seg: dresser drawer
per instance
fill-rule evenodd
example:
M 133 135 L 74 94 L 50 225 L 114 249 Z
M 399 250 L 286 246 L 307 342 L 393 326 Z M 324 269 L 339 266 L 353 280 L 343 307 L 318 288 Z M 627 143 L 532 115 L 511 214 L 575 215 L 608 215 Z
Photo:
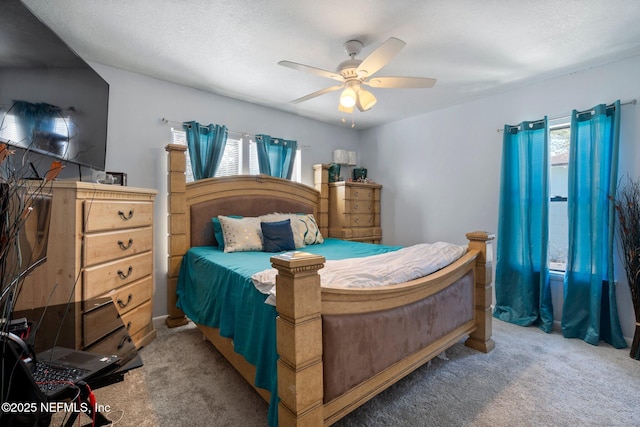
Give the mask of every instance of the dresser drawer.
M 108 261 L 114 260 L 149 251 L 152 249 L 153 239 L 152 227 L 144 227 L 146 228 L 92 234 L 85 236 L 83 256 L 83 263 L 85 267 L 94 265 Z
M 110 295 L 113 300 L 117 310 L 122 315 L 128 312 L 151 299 L 153 295 L 153 285 L 151 275 L 145 278 L 118 289 L 111 292 Z
M 126 313 L 121 316 L 122 320 L 130 335 L 134 336 L 133 335 L 140 330 L 149 325 L 151 321 L 152 309 L 151 301 L 147 301 L 147 302 L 130 311 Z
M 141 254 L 102 264 L 84 269 L 83 274 L 83 299 L 89 299 L 94 298 L 112 290 L 126 285 L 144 277 L 151 275 L 153 267 L 153 257 L 151 252 L 146 252 Z
M 344 206 L 345 210 L 345 213 L 360 214 L 373 214 L 375 210 L 374 209 L 374 201 L 368 200 L 345 200 Z
M 375 192 L 374 189 L 370 188 L 359 187 L 351 186 L 347 186 L 345 193 L 345 199 L 348 199 L 362 201 L 373 200 Z
M 142 202 L 94 201 L 88 200 L 84 202 L 84 232 L 90 232 L 101 231 L 148 226 L 153 223 L 153 203 Z
M 353 213 L 351 214 L 345 215 L 345 226 L 350 227 L 374 227 L 374 214 L 357 214 Z
M 379 242 L 382 235 L 380 227 L 349 227 L 347 228 L 329 228 L 329 236 L 347 240 L 354 240 L 372 242 Z
M 136 347 L 139 348 L 144 346 L 151 342 L 156 336 L 156 332 L 153 327 L 153 323 L 149 323 L 149 324 L 135 333 L 131 335 L 131 337 Z
M 123 325 L 120 328 L 102 339 L 84 348 L 84 350 L 99 354 L 108 355 L 114 354 L 122 358 L 128 357 L 134 344 L 132 339 Z
M 84 348 L 89 346 L 99 339 L 106 336 L 122 326 L 122 321 L 119 316 L 117 310 L 114 309 L 113 303 L 110 299 L 109 302 L 101 305 L 85 312 L 83 315 L 83 334 Z

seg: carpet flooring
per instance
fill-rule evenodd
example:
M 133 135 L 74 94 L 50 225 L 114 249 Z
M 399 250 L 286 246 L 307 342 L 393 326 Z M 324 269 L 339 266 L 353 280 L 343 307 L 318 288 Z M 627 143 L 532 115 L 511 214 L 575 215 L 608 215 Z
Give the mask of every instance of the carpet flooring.
M 628 349 L 617 350 L 605 344 L 593 346 L 576 339 L 565 339 L 557 332 L 546 334 L 538 329 L 515 326 L 494 319 L 493 337 L 496 343 L 495 350 L 487 354 L 479 353 L 459 343 L 338 422 L 335 427 L 368 426 L 498 426 L 521 427 L 538 426 L 640 426 L 640 361 L 630 359 Z M 127 374 L 125 381 L 95 391 L 98 403 L 106 407 L 105 413 L 115 426 L 156 427 L 197 426 L 266 426 L 267 405 L 192 324 L 168 330 L 163 324 L 157 324 L 158 338 L 140 351 L 145 366 Z

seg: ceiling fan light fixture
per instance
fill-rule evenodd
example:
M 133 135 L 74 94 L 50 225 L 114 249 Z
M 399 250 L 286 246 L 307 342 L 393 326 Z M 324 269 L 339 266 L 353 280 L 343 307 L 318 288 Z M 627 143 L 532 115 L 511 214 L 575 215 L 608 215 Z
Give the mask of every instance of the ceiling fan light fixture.
M 341 104 L 339 104 L 338 109 L 340 112 L 347 113 L 352 113 L 354 108 L 352 107 L 347 108 L 345 107 Z
M 376 104 L 377 100 L 374 95 L 370 92 L 366 90 L 361 88 L 358 95 L 358 108 L 362 111 L 366 111 L 373 107 Z
M 352 108 L 355 106 L 357 97 L 356 98 L 356 93 L 354 89 L 350 87 L 346 87 L 342 93 L 340 97 L 340 105 L 345 108 Z
M 437 80 L 432 78 L 397 76 L 374 77 L 372 76 L 389 63 L 392 58 L 407 44 L 398 38 L 390 37 L 363 59 L 356 59 L 357 55 L 362 51 L 363 43 L 357 40 L 350 40 L 343 44 L 349 59 L 341 62 L 334 71 L 330 71 L 289 61 L 279 61 L 279 65 L 336 80 L 341 83 L 312 93 L 290 102 L 297 103 L 309 100 L 327 93 L 341 90 L 338 111 L 345 113 L 351 113 L 356 106 L 359 111 L 366 111 L 372 108 L 377 102 L 375 96 L 361 87 L 364 86 L 384 89 L 403 88 L 432 88 Z

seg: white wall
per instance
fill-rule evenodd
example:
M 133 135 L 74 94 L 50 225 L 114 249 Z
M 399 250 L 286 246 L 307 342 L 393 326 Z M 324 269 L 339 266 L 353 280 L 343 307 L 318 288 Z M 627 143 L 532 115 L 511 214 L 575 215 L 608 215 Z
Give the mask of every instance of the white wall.
M 497 231 L 502 135 L 497 129 L 526 120 L 538 119 L 546 115 L 550 118 L 568 115 L 572 109 L 585 110 L 597 104 L 640 98 L 640 56 L 537 83 L 523 88 L 360 132 L 361 165 L 367 168 L 370 177 L 382 184 L 382 217 L 383 243 L 404 245 L 425 241 L 443 240 L 462 244 L 466 242 L 464 233 L 475 230 Z M 640 105 L 622 106 L 619 176 L 628 173 L 633 177 L 640 177 Z M 620 262 L 615 268 L 620 284 L 617 289 L 619 313 L 625 337 L 632 337 L 635 320 L 629 291 Z
M 161 122 L 162 118 L 179 122 L 193 120 L 206 124 L 212 123 L 226 125 L 229 129 L 251 134 L 262 133 L 293 140 L 311 148 L 302 151 L 302 182 L 313 186 L 313 164 L 331 162 L 333 150 L 337 148 L 357 150 L 357 133 L 348 128 L 334 126 L 256 105 L 220 96 L 98 64 L 91 64 L 110 85 L 108 138 L 106 170 L 128 173 L 128 186 L 154 188 L 159 191 L 155 206 L 154 246 L 155 250 L 155 288 L 153 316 L 167 314 L 166 290 L 167 256 L 167 198 L 166 153 L 164 147 L 170 143 L 170 126 Z

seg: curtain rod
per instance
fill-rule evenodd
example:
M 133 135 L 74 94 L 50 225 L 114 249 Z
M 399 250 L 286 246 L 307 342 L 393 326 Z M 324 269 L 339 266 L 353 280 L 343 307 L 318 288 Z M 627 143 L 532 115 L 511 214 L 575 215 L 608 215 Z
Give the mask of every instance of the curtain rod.
M 255 135 L 247 132 L 244 132 L 236 131 L 228 129 L 228 133 L 231 133 L 239 135 L 242 137 L 246 137 L 253 138 L 255 139 Z M 171 120 L 169 120 L 163 117 L 161 121 L 166 124 L 173 124 L 182 126 L 184 122 L 180 122 Z M 299 145 L 298 147 L 302 149 L 309 149 L 312 147 L 308 145 Z M 277 139 L 281 139 L 283 138 L 279 138 Z
M 565 115 L 553 117 L 546 120 L 551 121 L 569 118 L 571 117 L 571 113 Z M 634 105 L 638 104 L 636 98 L 625 102 L 621 102 L 620 105 L 621 107 L 627 105 Z M 498 133 L 503 131 L 505 129 L 501 129 L 499 128 L 496 130 Z M 535 121 L 531 123 L 536 123 L 539 121 Z M 584 111 L 588 111 L 590 110 L 586 110 Z
M 161 121 L 166 124 L 173 124 L 182 126 L 184 122 L 169 120 L 163 117 L 162 119 L 161 117 Z M 255 137 L 255 135 L 245 132 L 236 131 L 228 129 L 228 133 L 232 133 L 237 134 L 243 136 L 251 137 Z

